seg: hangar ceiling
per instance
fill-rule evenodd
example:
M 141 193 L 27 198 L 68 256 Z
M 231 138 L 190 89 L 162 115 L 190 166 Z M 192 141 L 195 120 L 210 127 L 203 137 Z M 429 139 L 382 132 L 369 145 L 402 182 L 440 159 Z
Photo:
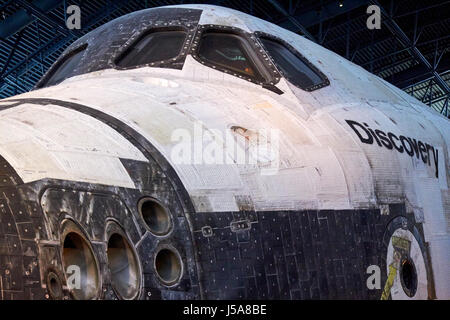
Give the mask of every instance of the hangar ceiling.
M 35 84 L 67 46 L 82 35 L 111 20 L 127 13 L 146 8 L 170 4 L 191 3 L 206 3 L 230 7 L 264 19 L 303 35 L 350 60 L 404 90 L 437 111 L 450 117 L 449 103 L 450 91 L 450 15 L 450 1 L 387 0 L 253 0 L 175 1 L 102 0 L 96 1 L 70 0 L 0 0 L 0 99 L 31 90 Z M 70 30 L 65 27 L 67 5 L 80 5 L 82 18 L 81 30 Z M 382 13 L 382 24 L 380 30 L 369 30 L 366 25 L 368 15 L 365 9 L 372 4 L 380 5 Z

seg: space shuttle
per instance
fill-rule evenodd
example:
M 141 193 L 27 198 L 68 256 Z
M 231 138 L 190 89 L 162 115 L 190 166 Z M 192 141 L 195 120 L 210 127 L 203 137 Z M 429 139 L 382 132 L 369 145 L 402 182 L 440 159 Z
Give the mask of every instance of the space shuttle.
M 2 299 L 143 299 L 263 299 L 450 299 L 450 121 L 394 86 L 319 45 L 271 23 L 231 9 L 207 5 L 180 5 L 148 9 L 125 15 L 95 29 L 70 45 L 31 92 L 0 100 L 0 287 Z

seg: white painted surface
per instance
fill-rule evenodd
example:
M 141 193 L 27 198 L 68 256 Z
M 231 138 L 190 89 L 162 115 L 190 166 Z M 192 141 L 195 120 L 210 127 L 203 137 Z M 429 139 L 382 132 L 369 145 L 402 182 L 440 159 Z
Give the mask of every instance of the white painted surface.
M 60 179 L 120 186 L 134 188 L 134 184 L 120 161 L 120 158 L 145 161 L 145 156 L 113 129 L 92 117 L 61 107 L 52 105 L 40 106 L 29 104 L 24 104 L 17 107 L 0 112 L 0 153 L 14 168 L 25 183 L 47 178 Z

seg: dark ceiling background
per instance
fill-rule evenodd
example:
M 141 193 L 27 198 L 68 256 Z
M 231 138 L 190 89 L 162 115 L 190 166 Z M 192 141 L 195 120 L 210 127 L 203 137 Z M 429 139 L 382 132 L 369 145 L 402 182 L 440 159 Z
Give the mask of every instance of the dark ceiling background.
M 450 75 L 449 45 L 450 41 L 450 1 L 404 0 L 376 0 L 372 1 L 358 0 L 248 0 L 180 1 L 173 0 L 161 1 L 118 0 L 114 1 L 50 0 L 0 0 L 0 99 L 24 92 L 29 91 L 67 46 L 82 35 L 110 20 L 130 12 L 146 8 L 170 4 L 191 3 L 205 3 L 230 7 L 259 17 L 306 36 L 327 48 L 343 56 L 404 90 L 438 111 L 449 117 Z M 71 31 L 65 27 L 65 8 L 73 4 L 80 5 L 82 18 L 82 30 Z M 366 26 L 367 15 L 366 10 L 369 4 L 378 4 L 382 9 L 382 25 L 380 30 L 369 30 Z

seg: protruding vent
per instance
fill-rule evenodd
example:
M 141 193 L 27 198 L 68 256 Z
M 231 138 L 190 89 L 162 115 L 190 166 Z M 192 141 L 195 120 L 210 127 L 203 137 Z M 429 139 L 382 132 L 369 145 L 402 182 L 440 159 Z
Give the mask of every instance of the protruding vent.
M 120 298 L 129 300 L 135 298 L 139 292 L 140 282 L 140 272 L 137 258 L 128 240 L 122 235 L 118 233 L 114 233 L 109 237 L 107 249 L 108 265 L 111 275 L 111 282 L 116 292 Z
M 53 272 L 49 272 L 47 275 L 47 279 L 46 283 L 49 294 L 51 298 L 55 300 L 59 300 L 63 298 L 63 291 L 61 282 L 58 276 Z
M 62 259 L 67 278 L 67 284 L 74 298 L 80 300 L 84 300 L 93 299 L 97 297 L 99 289 L 99 277 L 97 263 L 91 247 L 87 239 L 83 236 L 81 232 L 77 231 L 74 225 L 70 224 L 63 235 L 63 240 Z
M 181 258 L 179 254 L 175 249 L 169 248 L 164 248 L 159 251 L 156 255 L 155 260 L 155 269 L 158 277 L 165 285 L 170 286 L 176 284 L 180 279 L 182 275 L 183 269 Z
M 172 224 L 170 214 L 160 203 L 155 200 L 151 198 L 143 198 L 139 203 L 138 207 L 141 215 L 149 231 L 154 234 L 160 236 L 166 235 L 170 232 Z

